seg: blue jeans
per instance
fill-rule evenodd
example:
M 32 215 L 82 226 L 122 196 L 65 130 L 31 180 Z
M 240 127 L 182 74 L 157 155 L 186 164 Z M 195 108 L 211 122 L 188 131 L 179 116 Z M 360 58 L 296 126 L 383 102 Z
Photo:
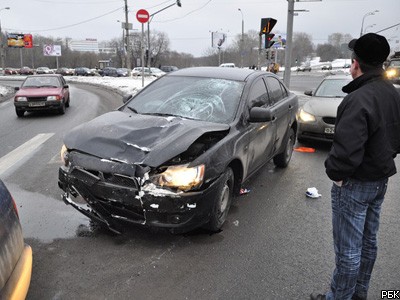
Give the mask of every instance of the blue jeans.
M 336 268 L 333 273 L 331 284 L 331 289 L 326 295 L 326 300 L 350 300 L 354 294 L 361 299 L 367 299 L 367 294 L 372 271 L 377 255 L 377 236 L 381 207 L 386 192 L 388 179 L 370 182 L 363 182 L 351 179 L 346 179 L 340 187 L 334 184 L 331 191 L 332 205 L 332 221 Z

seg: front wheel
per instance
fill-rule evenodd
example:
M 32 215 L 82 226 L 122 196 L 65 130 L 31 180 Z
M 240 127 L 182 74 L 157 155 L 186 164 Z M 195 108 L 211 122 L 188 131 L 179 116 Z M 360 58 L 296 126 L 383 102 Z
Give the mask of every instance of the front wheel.
M 25 111 L 20 109 L 16 109 L 17 118 L 18 117 L 20 118 L 24 116 Z
M 227 218 L 228 213 L 231 205 L 233 195 L 234 175 L 232 170 L 229 168 L 221 175 L 222 180 L 215 196 L 213 204 L 209 222 L 206 224 L 205 228 L 213 232 L 219 232 Z
M 63 99 L 63 103 L 62 101 L 61 105 L 58 110 L 59 114 L 63 115 L 64 114 L 65 114 L 66 109 L 66 105 Z
M 274 164 L 278 167 L 282 168 L 286 168 L 288 165 L 291 159 L 295 142 L 296 136 L 294 131 L 293 128 L 290 128 L 288 135 L 287 141 L 284 149 L 281 153 L 277 155 L 273 158 Z

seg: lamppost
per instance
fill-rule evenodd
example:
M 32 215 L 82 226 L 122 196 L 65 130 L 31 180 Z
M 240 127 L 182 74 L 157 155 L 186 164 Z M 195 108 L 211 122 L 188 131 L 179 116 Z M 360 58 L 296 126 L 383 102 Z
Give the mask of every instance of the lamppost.
M 1 25 L 1 20 L 0 23 L 0 48 L 1 64 L 2 70 L 4 71 L 5 64 L 4 46 L 3 38 L 2 34 Z M 3 7 L 5 8 L 1 8 L 0 11 L 4 10 L 8 10 L 11 8 L 9 7 Z
M 150 36 L 150 23 L 155 15 L 164 10 L 175 5 L 176 5 L 179 7 L 181 7 L 181 2 L 180 0 L 176 0 L 176 2 L 165 7 L 157 11 L 149 16 L 150 17 L 148 23 L 147 21 L 147 26 L 148 44 L 147 67 L 150 68 L 151 62 Z
M 242 29 L 241 38 L 240 47 L 241 63 L 241 67 L 243 67 L 244 53 L 244 22 L 243 13 L 241 9 L 242 8 L 238 8 L 238 11 L 240 11 L 242 19 Z
M 369 12 L 364 15 L 362 20 L 362 24 L 360 34 L 360 38 L 363 34 L 363 32 L 364 22 L 366 17 L 371 15 L 375 15 L 376 12 L 379 12 L 379 10 L 374 10 L 376 11 Z

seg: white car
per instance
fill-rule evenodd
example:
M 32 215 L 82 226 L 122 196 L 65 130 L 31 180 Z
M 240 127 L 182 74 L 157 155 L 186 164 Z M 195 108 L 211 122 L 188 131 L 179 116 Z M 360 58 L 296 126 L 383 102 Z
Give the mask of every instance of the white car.
M 157 77 L 157 78 L 162 76 L 166 74 L 166 73 L 161 70 L 157 68 L 151 67 L 152 68 L 144 67 L 144 76 L 150 76 Z M 141 76 L 142 74 L 142 67 L 137 67 L 132 70 L 132 76 Z

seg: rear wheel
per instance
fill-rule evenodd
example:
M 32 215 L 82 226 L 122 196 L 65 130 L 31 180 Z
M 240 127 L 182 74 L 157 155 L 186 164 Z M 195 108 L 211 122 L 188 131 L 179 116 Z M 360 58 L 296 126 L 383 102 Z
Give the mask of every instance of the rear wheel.
M 214 203 L 212 209 L 209 222 L 205 226 L 205 228 L 213 232 L 217 232 L 220 231 L 223 225 L 227 218 L 228 213 L 231 205 L 233 195 L 234 175 L 232 170 L 229 167 L 222 175 L 222 179 L 219 187 L 214 199 Z
M 286 144 L 284 149 L 283 152 L 277 155 L 273 158 L 274 164 L 278 167 L 283 168 L 287 167 L 291 159 L 295 142 L 296 137 L 293 128 L 290 128 Z
M 18 117 L 23 117 L 25 112 L 24 110 L 20 109 L 16 109 L 16 113 Z

